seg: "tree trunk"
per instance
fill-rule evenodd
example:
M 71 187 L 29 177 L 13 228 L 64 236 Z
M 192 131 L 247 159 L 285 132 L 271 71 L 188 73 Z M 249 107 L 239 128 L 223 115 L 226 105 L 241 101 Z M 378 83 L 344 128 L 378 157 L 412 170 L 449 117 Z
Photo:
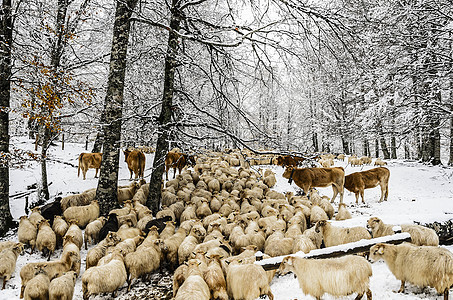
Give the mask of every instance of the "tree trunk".
M 41 163 L 41 183 L 38 194 L 38 201 L 39 203 L 43 203 L 50 198 L 47 176 L 47 167 L 46 163 L 47 157 L 47 151 L 49 147 L 51 138 L 51 134 L 50 129 L 45 126 L 44 125 L 43 132 L 41 135 L 42 137 L 42 143 L 40 163 Z
M 318 137 L 316 132 L 313 132 L 312 136 L 313 144 L 314 151 L 315 153 L 319 152 Z
M 384 137 L 380 137 L 380 145 L 383 153 L 384 159 L 390 159 L 390 153 L 389 151 Z
M 363 155 L 366 156 L 371 156 L 371 154 L 368 140 L 366 139 L 364 139 L 363 144 Z
M 3 0 L 3 1 L 0 13 L 0 21 L 1 23 L 0 32 L 0 107 L 5 108 L 0 110 L 0 152 L 6 155 L 9 151 L 9 119 L 8 110 L 10 106 L 10 96 L 11 64 L 11 50 L 13 29 L 12 19 L 11 0 Z M 6 161 L 0 165 L 0 236 L 4 235 L 12 225 L 12 217 L 9 204 L 9 169 L 8 162 Z
M 174 79 L 177 63 L 176 59 L 178 50 L 178 37 L 173 31 L 179 31 L 181 21 L 179 7 L 176 6 L 181 2 L 177 0 L 172 0 L 171 18 L 170 27 L 173 30 L 169 32 L 167 51 L 165 62 L 164 87 L 162 105 L 160 115 L 158 119 L 159 131 L 153 165 L 153 170 L 150 181 L 149 193 L 146 205 L 152 210 L 153 214 L 156 214 L 160 207 L 162 177 L 164 170 L 165 159 L 168 149 L 168 137 L 170 129 L 168 124 L 171 120 L 171 109 L 174 91 Z
M 379 156 L 379 142 L 377 138 L 376 137 L 375 144 L 375 158 L 378 158 Z
M 450 139 L 449 156 L 449 160 L 448 164 L 449 166 L 453 166 L 453 115 L 451 115 L 450 118 Z M 453 112 L 453 109 L 452 110 Z
M 345 155 L 349 155 L 351 154 L 349 150 L 349 147 L 348 142 L 343 135 L 341 138 L 343 151 Z
M 99 203 L 101 215 L 107 215 L 111 209 L 118 207 L 117 193 L 119 160 L 119 154 L 121 131 L 121 124 L 126 66 L 127 50 L 130 28 L 130 18 L 138 0 L 127 0 L 123 1 L 117 0 L 111 52 L 110 65 L 107 91 L 105 99 L 105 117 L 106 123 L 103 128 L 104 134 L 104 147 L 99 180 L 96 192 L 96 198 Z
M 391 158 L 393 159 L 397 159 L 396 148 L 396 139 L 394 135 L 392 133 L 391 142 Z
M 94 153 L 98 153 L 102 151 L 103 142 L 104 138 L 103 136 L 104 132 L 104 129 L 101 127 L 97 133 L 96 137 L 95 142 L 94 144 L 91 152 Z

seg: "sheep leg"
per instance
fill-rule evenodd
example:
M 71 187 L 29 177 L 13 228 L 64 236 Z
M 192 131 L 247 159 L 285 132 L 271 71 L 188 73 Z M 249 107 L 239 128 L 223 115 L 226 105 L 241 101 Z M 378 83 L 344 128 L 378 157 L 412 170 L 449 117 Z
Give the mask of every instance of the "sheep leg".
M 2 291 L 4 289 L 5 289 L 7 278 L 6 280 L 6 276 L 4 276 L 3 281 Z
M 449 296 L 449 288 L 446 288 L 444 292 L 444 300 L 448 300 Z
M 117 290 L 116 290 L 112 292 L 112 297 L 115 298 L 117 297 Z
M 270 289 L 270 287 L 267 294 L 269 299 L 269 300 L 273 300 L 274 298 L 274 297 Z
M 50 260 L 52 254 L 52 251 L 51 250 L 47 250 L 49 251 L 49 255 L 48 256 L 47 261 L 51 261 Z
M 22 283 L 21 288 L 20 294 L 20 298 L 21 300 L 24 296 L 24 293 L 25 287 Z
M 369 288 L 366 292 L 367 300 L 372 300 L 372 292 Z
M 404 293 L 405 289 L 405 282 L 403 279 L 401 282 L 400 290 L 399 288 L 398 293 Z
M 133 279 L 128 276 L 127 280 L 128 286 L 127 292 L 128 290 L 128 293 L 131 289 Z
M 364 294 L 362 292 L 360 295 L 360 293 L 356 296 L 355 300 L 358 300 L 362 299 L 362 298 Z

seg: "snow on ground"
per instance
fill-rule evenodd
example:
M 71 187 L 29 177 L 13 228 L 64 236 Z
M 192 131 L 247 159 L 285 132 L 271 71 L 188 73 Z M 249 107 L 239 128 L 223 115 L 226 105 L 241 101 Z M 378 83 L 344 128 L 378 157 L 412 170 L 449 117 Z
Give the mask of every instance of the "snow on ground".
M 333 222 L 335 226 L 365 226 L 367 219 L 372 216 L 377 216 L 387 223 L 399 224 L 417 221 L 423 223 L 453 219 L 453 168 L 427 166 L 419 163 L 410 161 L 394 160 L 389 163 L 388 168 L 390 169 L 389 198 L 388 202 L 378 203 L 380 192 L 379 187 L 365 190 L 365 204 L 355 205 L 355 195 L 345 190 L 344 201 L 348 206 L 353 216 L 352 220 Z M 64 196 L 71 193 L 81 192 L 97 186 L 97 181 L 94 177 L 95 170 L 91 169 L 87 172 L 87 179 L 77 178 L 77 168 L 61 162 L 66 162 L 78 166 L 78 156 L 81 152 L 85 152 L 84 145 L 67 143 L 63 152 L 60 144 L 49 150 L 48 181 L 53 183 L 49 188 L 52 198 L 58 195 Z M 441 299 L 432 288 L 422 289 L 406 283 L 406 293 L 400 294 L 392 292 L 399 289 L 400 284 L 391 273 L 383 262 L 374 262 L 373 267 L 373 276 L 370 281 L 374 299 Z M 283 277 L 275 277 L 271 283 L 271 287 L 275 300 L 314 299 L 303 294 L 300 289 L 297 281 L 291 274 Z M 28 185 L 39 182 L 40 176 L 40 169 L 37 163 L 32 162 L 27 168 L 10 170 L 10 195 L 26 191 Z M 19 272 L 21 267 L 30 262 L 42 260 L 40 254 L 36 253 L 32 255 L 28 253 L 19 257 L 13 279 L 9 281 L 5 290 L 0 290 L 0 300 L 13 299 L 18 299 L 20 290 L 20 279 Z M 161 299 L 142 292 L 146 288 L 146 284 L 140 283 L 131 291 L 132 295 L 127 293 L 124 286 L 119 292 L 119 299 L 136 299 L 139 294 L 141 298 L 150 299 Z M 282 176 L 283 171 L 282 167 L 270 166 L 276 172 L 277 182 L 275 190 L 282 192 L 298 190 L 294 183 L 290 185 Z M 122 153 L 120 159 L 119 185 L 129 185 L 129 172 Z M 17 219 L 24 214 L 24 198 L 10 201 L 13 217 Z M 373 168 L 372 166 L 358 167 L 346 166 L 346 163 L 336 161 L 335 165 L 345 167 L 346 174 Z M 33 150 L 32 142 L 25 139 L 13 139 L 13 144 L 17 147 L 28 150 Z M 146 154 L 146 165 L 145 176 L 148 181 L 152 162 L 152 155 Z M 76 284 L 74 299 L 82 299 L 80 276 Z M 332 187 L 319 188 L 321 194 L 332 197 Z M 82 248 L 82 270 L 84 270 L 84 260 L 87 251 Z M 111 299 L 111 295 L 92 297 L 92 299 Z M 161 284 L 160 279 L 153 276 L 152 285 Z M 62 250 L 57 250 L 52 259 L 60 256 Z M 8 240 L 17 240 L 16 236 L 11 233 Z M 30 194 L 30 203 L 36 198 L 36 194 Z M 335 299 L 326 294 L 323 299 Z M 354 299 L 354 295 L 341 299 Z M 338 197 L 335 202 L 336 209 L 339 201 Z M 163 284 L 170 284 L 165 279 Z M 453 250 L 451 246 L 447 249 Z

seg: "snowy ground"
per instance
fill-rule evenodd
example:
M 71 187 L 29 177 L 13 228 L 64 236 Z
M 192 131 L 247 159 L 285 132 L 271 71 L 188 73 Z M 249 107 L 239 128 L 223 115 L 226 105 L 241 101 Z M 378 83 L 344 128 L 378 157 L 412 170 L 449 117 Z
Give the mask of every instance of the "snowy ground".
M 377 216 L 387 223 L 399 224 L 417 221 L 424 223 L 436 221 L 445 221 L 453 218 L 453 168 L 427 166 L 414 162 L 396 160 L 389 163 L 388 167 L 391 173 L 389 188 L 389 201 L 379 204 L 380 188 L 365 190 L 365 198 L 366 204 L 355 205 L 355 198 L 353 194 L 345 191 L 344 199 L 353 215 L 353 220 L 334 222 L 338 226 L 365 226 L 367 219 L 372 216 Z M 406 283 L 406 294 L 397 294 L 392 291 L 399 288 L 400 282 L 396 280 L 383 262 L 375 262 L 373 266 L 373 276 L 370 281 L 374 299 L 441 299 L 432 288 L 422 289 Z M 77 177 L 77 168 L 60 162 L 51 161 L 48 165 L 48 179 L 52 184 L 49 189 L 52 197 L 61 193 L 61 197 L 76 192 L 80 192 L 97 186 L 97 181 L 94 177 L 94 170 L 90 169 L 87 174 L 87 181 Z M 270 285 L 276 300 L 314 299 L 301 293 L 297 280 L 291 275 L 278 278 L 276 276 Z M 36 163 L 32 163 L 25 169 L 11 169 L 10 174 L 11 184 L 9 194 L 13 195 L 26 190 L 27 186 L 39 181 L 40 171 Z M 0 300 L 7 299 L 18 299 L 20 288 L 20 268 L 29 262 L 42 260 L 41 256 L 36 253 L 32 255 L 26 254 L 19 257 L 13 278 L 9 281 L 5 290 L 0 290 Z M 67 143 L 63 152 L 60 145 L 51 149 L 48 153 L 52 160 L 65 161 L 77 166 L 77 157 L 81 152 L 85 152 L 83 145 L 79 145 Z M 119 293 L 119 299 L 137 299 L 138 297 L 148 299 L 161 299 L 148 294 L 142 294 L 147 285 L 140 282 L 128 295 L 124 287 Z M 283 171 L 279 166 L 272 167 L 277 174 L 277 184 L 275 189 L 282 192 L 293 191 L 297 188 L 294 184 L 290 185 L 281 175 Z M 15 220 L 24 214 L 24 198 L 11 201 L 11 209 Z M 127 185 L 129 181 L 129 172 L 122 153 L 120 159 L 120 185 Z M 14 145 L 24 149 L 32 150 L 32 143 L 25 140 L 14 140 Z M 80 277 L 76 284 L 74 299 L 82 299 Z M 152 162 L 152 156 L 147 154 L 145 177 L 149 175 Z M 332 188 L 321 188 L 320 193 L 332 197 Z M 361 168 L 348 166 L 345 170 L 347 174 L 361 170 Z M 162 284 L 157 275 L 151 285 L 168 284 L 167 280 Z M 82 270 L 84 270 L 84 258 L 87 250 L 82 249 Z M 110 295 L 102 297 L 94 297 L 91 299 L 111 299 Z M 53 258 L 60 257 L 61 249 L 55 253 Z M 345 166 L 344 162 L 336 162 L 336 166 Z M 30 194 L 30 201 L 34 200 L 35 194 Z M 335 299 L 327 295 L 322 299 Z M 12 234 L 8 239 L 17 240 Z M 353 295 L 342 299 L 354 299 Z M 363 170 L 373 168 L 366 166 Z M 453 246 L 448 248 L 453 251 Z

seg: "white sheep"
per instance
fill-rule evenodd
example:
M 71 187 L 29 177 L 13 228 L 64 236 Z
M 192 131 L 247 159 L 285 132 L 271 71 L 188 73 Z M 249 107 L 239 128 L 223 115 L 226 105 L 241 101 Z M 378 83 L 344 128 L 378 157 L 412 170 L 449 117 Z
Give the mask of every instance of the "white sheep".
M 350 213 L 347 209 L 347 205 L 344 203 L 339 203 L 339 207 L 338 212 L 335 217 L 335 220 L 342 220 L 351 219 L 352 217 Z
M 39 207 L 35 207 L 31 210 L 32 212 L 28 218 L 30 221 L 34 226 L 38 227 L 39 223 L 43 220 L 44 220 L 44 218 L 41 214 L 41 210 Z
M 212 255 L 208 257 L 207 256 L 208 262 L 207 270 L 203 274 L 203 278 L 209 287 L 212 299 L 228 300 L 228 296 L 226 288 L 226 282 L 222 268 L 220 259 L 222 258 L 218 255 Z
M 38 228 L 39 228 L 36 240 L 36 247 L 44 254 L 42 255 L 46 256 L 48 252 L 48 259 L 49 261 L 51 256 L 55 250 L 56 246 L 56 237 L 55 233 L 50 226 L 48 220 L 43 219 L 39 224 Z
M 327 220 L 328 218 L 327 214 L 326 213 L 321 207 L 317 205 L 314 205 L 311 207 L 310 222 L 312 225 L 322 220 Z
M 321 232 L 326 247 L 329 247 L 347 243 L 354 242 L 364 239 L 371 239 L 371 236 L 365 227 L 360 227 L 342 228 L 333 226 L 328 222 L 324 220 L 317 222 L 315 232 Z
M 104 240 L 103 240 L 97 245 L 89 250 L 86 256 L 86 269 L 88 269 L 93 266 L 96 266 L 98 262 L 105 254 L 108 247 L 113 246 L 114 246 L 120 242 L 121 240 L 118 236 L 116 232 L 109 232 Z
M 229 264 L 226 277 L 228 294 L 230 298 L 236 299 L 253 300 L 258 298 L 263 295 L 268 295 L 270 300 L 274 299 L 273 295 L 269 286 L 269 279 L 265 271 L 261 266 L 253 264 L 240 264 L 240 261 L 235 260 Z
M 162 240 L 158 239 L 153 242 L 151 246 L 147 247 L 140 247 L 134 252 L 130 253 L 125 256 L 125 263 L 128 274 L 128 291 L 130 291 L 132 285 L 132 281 L 136 278 L 138 278 L 143 275 L 148 274 L 159 268 L 163 256 L 162 251 L 166 252 L 165 245 Z
M 18 232 L 18 241 L 26 245 L 29 245 L 31 249 L 31 253 L 32 253 L 35 247 L 36 243 L 37 231 L 37 227 L 29 220 L 27 216 L 21 216 L 20 218 Z
M 23 244 L 21 243 L 16 243 L 12 248 L 8 248 L 1 251 L 0 254 L 0 278 L 3 278 L 3 284 L 2 289 L 5 289 L 6 284 L 8 280 L 10 280 L 12 274 L 15 270 L 16 264 L 17 259 L 20 253 L 22 253 L 23 249 Z
M 112 296 L 116 298 L 117 290 L 126 283 L 127 275 L 123 255 L 118 251 L 114 251 L 113 257 L 111 261 L 105 265 L 92 267 L 84 272 L 82 276 L 82 281 L 83 299 L 86 300 L 92 295 L 103 293 L 108 293 L 112 292 Z
M 49 298 L 49 290 L 50 280 L 48 276 L 45 271 L 37 269 L 34 277 L 30 280 L 25 288 L 24 293 L 24 300 L 34 300 L 38 299 L 41 300 L 45 300 Z
M 84 233 L 84 238 L 85 248 L 87 251 L 87 244 L 98 243 L 99 237 L 99 232 L 102 227 L 105 223 L 106 222 L 106 218 L 102 216 L 91 222 L 86 226 Z
M 420 225 L 412 224 L 402 224 L 400 226 L 402 232 L 408 232 L 411 236 L 411 242 L 416 245 L 423 246 L 421 245 L 430 246 L 439 246 L 439 239 L 437 234 L 434 230 Z M 393 227 L 396 225 L 384 224 L 382 220 L 376 217 L 373 217 L 368 220 L 367 226 L 372 230 L 372 234 L 374 238 L 380 237 L 388 235 L 392 235 L 395 233 Z
M 283 275 L 289 272 L 296 274 L 300 287 L 304 293 L 319 299 L 326 293 L 336 297 L 347 296 L 357 292 L 357 299 L 361 299 L 366 292 L 367 299 L 371 299 L 372 293 L 369 287 L 369 282 L 372 275 L 372 268 L 370 263 L 362 257 L 350 255 L 338 258 L 324 259 L 308 259 L 289 256 L 285 257 L 280 265 L 279 272 Z
M 74 219 L 68 221 L 70 225 L 64 237 L 64 238 L 67 237 L 71 236 L 72 238 L 72 242 L 78 246 L 80 250 L 83 244 L 83 235 L 82 231 L 79 227 L 78 225 L 78 221 Z
M 174 299 L 177 300 L 185 300 L 189 299 L 206 300 L 210 300 L 210 291 L 208 286 L 202 277 L 202 273 L 199 268 L 201 262 L 195 259 L 188 261 L 188 266 L 184 282 L 179 288 Z
M 63 238 L 67 231 L 69 227 L 68 223 L 64 220 L 62 216 L 56 215 L 54 218 L 53 225 L 52 223 L 52 228 L 56 235 L 57 241 L 57 245 L 61 245 L 63 240 Z
M 435 288 L 438 294 L 444 293 L 444 299 L 448 299 L 449 290 L 453 283 L 453 254 L 448 250 L 444 248 L 431 246 L 416 246 L 409 243 L 405 243 L 398 245 L 379 243 L 370 248 L 370 258 L 374 260 L 383 259 L 386 263 L 390 270 L 398 280 L 401 280 L 401 286 L 398 292 L 404 292 L 406 281 L 421 287 L 429 286 Z
M 71 252 L 75 255 L 74 262 L 70 269 L 71 270 L 75 272 L 76 272 L 78 276 L 80 274 L 81 264 L 80 248 L 74 243 L 73 238 L 72 236 L 65 236 L 63 242 L 63 250 L 62 255 L 63 257 L 67 255 Z
M 61 276 L 54 279 L 50 282 L 49 289 L 49 300 L 70 300 L 73 298 L 74 288 L 77 276 L 76 272 L 70 271 L 65 273 Z
M 96 220 L 99 216 L 99 203 L 95 200 L 88 205 L 82 206 L 78 206 L 70 207 L 65 210 L 63 214 L 64 218 L 68 221 L 74 219 L 78 221 L 78 226 L 83 228 L 90 222 Z

